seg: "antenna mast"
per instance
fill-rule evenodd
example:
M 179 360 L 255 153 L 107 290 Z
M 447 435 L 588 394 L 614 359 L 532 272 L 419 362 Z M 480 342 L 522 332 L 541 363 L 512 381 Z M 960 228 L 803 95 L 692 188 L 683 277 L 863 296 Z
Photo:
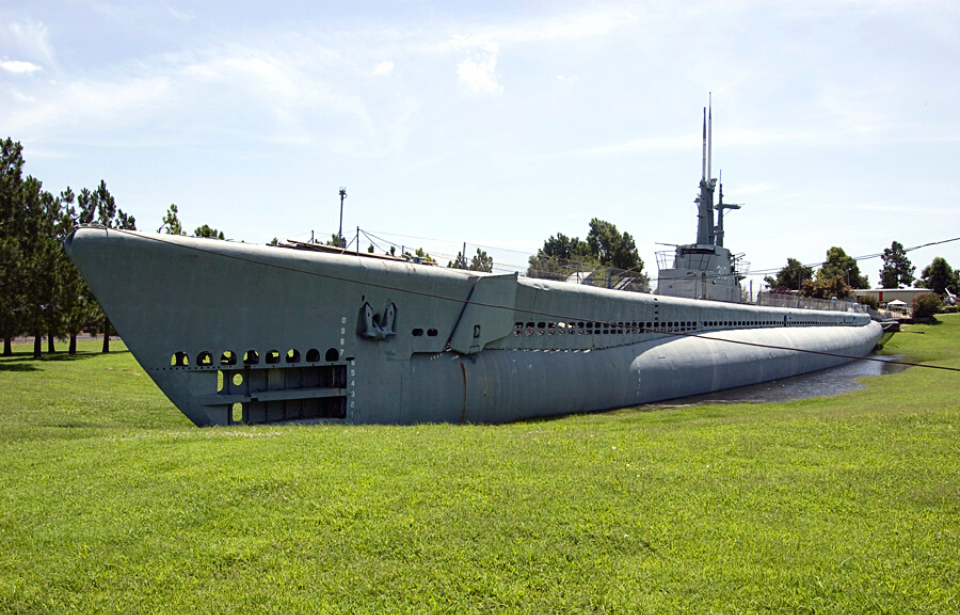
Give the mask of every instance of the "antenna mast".
M 706 115 L 707 111 L 704 107 L 703 139 L 703 144 L 702 167 L 702 181 L 706 179 L 706 168 L 707 146 L 707 122 Z
M 712 91 L 708 96 L 709 113 L 707 137 L 707 174 L 705 179 L 709 180 L 712 179 L 711 167 L 712 161 Z
M 341 186 L 339 190 L 340 202 L 340 221 L 337 240 L 338 242 L 338 247 L 343 248 L 346 246 L 345 239 L 342 232 L 343 212 L 343 208 L 344 200 L 347 195 L 345 187 Z
M 715 245 L 716 239 L 714 223 L 714 188 L 717 182 L 709 176 L 712 171 L 710 167 L 712 150 L 712 94 L 708 107 L 704 107 L 702 176 L 700 184 L 700 192 L 695 201 L 698 205 L 698 222 L 697 245 Z

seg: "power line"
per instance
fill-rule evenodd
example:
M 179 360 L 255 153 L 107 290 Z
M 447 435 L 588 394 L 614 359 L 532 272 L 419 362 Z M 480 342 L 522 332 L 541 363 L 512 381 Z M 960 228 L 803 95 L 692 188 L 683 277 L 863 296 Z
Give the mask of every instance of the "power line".
M 960 240 L 960 237 L 932 242 L 908 248 L 903 248 L 905 253 L 928 247 L 944 244 Z M 754 270 L 747 274 L 751 276 L 779 272 L 784 268 L 782 267 L 768 269 Z M 853 257 L 849 257 L 856 261 L 868 260 L 884 256 L 883 252 L 879 253 Z M 822 261 L 815 263 L 803 264 L 802 267 L 820 267 L 827 261 Z

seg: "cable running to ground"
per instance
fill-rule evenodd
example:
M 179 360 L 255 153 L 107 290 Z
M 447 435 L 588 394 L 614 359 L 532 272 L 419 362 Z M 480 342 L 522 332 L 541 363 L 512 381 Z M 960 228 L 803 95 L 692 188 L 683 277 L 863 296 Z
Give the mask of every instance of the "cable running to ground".
M 517 312 L 568 321 L 575 320 L 584 320 L 616 327 L 617 322 L 581 318 L 577 316 L 539 312 L 533 310 L 486 303 L 464 299 L 448 297 L 427 292 L 400 288 L 395 286 L 358 281 L 330 274 L 310 271 L 295 267 L 265 262 L 244 256 L 227 254 L 217 251 L 174 243 L 178 247 L 210 255 L 291 272 L 358 285 L 405 293 L 448 302 Z M 677 337 L 697 338 L 712 341 L 753 347 L 829 356 L 851 360 L 881 362 L 891 364 L 959 372 L 960 368 L 881 359 L 874 357 L 865 357 L 787 347 L 713 337 L 702 334 L 695 334 L 643 328 L 642 331 Z M 155 238 L 148 234 L 136 233 L 123 229 L 105 229 L 105 230 L 127 234 L 134 234 L 139 237 L 160 243 L 172 243 L 159 236 Z

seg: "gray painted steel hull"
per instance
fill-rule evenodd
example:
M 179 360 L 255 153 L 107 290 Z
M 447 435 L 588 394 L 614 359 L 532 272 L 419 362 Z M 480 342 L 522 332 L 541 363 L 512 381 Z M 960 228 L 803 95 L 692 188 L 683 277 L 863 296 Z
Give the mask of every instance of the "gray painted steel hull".
M 80 227 L 65 245 L 133 355 L 174 404 L 197 425 L 283 422 L 410 423 L 427 422 L 504 422 L 534 417 L 611 409 L 783 378 L 840 364 L 844 358 L 791 351 L 795 349 L 861 356 L 873 350 L 882 328 L 863 314 L 771 308 L 662 297 L 500 275 L 477 274 L 352 255 L 332 255 L 219 241 L 134 233 L 96 227 Z

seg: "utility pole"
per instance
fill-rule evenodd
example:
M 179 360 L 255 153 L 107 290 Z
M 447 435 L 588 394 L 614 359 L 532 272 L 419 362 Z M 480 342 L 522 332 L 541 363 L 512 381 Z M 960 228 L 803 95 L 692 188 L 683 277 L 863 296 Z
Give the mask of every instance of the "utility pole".
M 343 236 L 342 230 L 343 216 L 343 206 L 344 200 L 347 196 L 346 189 L 345 187 L 341 186 L 339 190 L 340 200 L 340 219 L 338 235 L 338 240 L 339 246 L 337 247 L 344 248 L 345 246 L 345 240 Z
M 797 308 L 801 307 L 801 299 L 802 281 L 803 267 L 801 263 L 798 269 L 798 283 L 797 304 Z

